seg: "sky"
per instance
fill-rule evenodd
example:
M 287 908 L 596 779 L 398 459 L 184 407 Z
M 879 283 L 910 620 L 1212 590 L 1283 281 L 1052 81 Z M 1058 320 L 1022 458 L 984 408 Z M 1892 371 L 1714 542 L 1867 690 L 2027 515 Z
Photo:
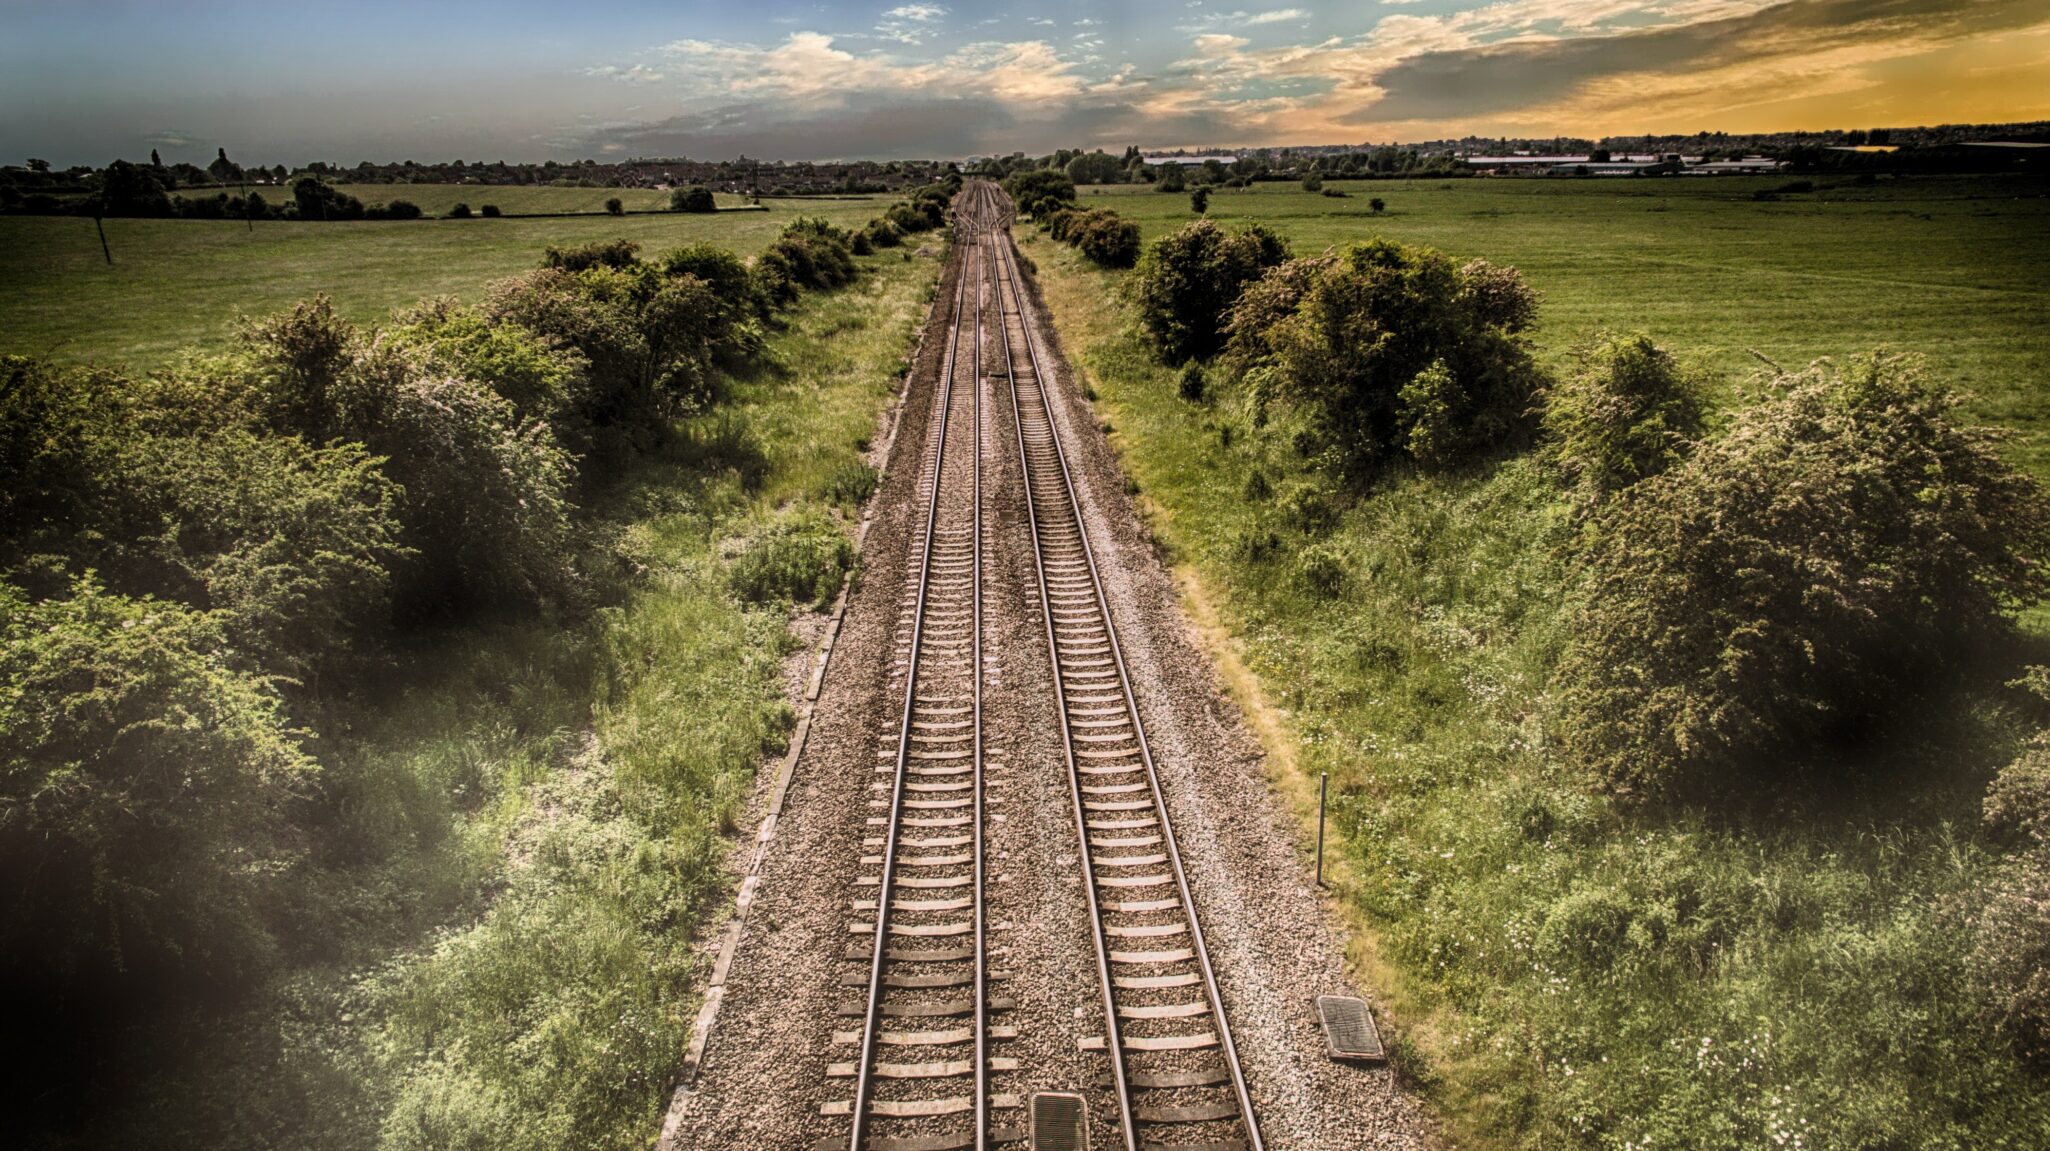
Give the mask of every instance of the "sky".
M 242 0 L 0 0 L 0 161 L 103 164 L 116 157 L 208 161 L 218 146 L 242 162 L 631 158 L 946 158 L 1080 146 L 1147 148 L 1387 142 L 1452 137 L 1763 131 L 2050 119 L 2050 0 L 1386 0 L 1268 5 L 1232 0 L 955 0 L 923 2 L 530 3 Z

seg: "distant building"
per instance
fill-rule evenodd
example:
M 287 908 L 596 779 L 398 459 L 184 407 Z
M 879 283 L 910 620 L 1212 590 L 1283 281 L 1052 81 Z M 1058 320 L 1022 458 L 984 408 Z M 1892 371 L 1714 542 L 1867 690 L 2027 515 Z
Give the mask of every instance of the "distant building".
M 1238 157 L 1229 155 L 1191 156 L 1185 155 L 1161 155 L 1157 156 L 1142 156 L 1143 163 L 1156 167 L 1165 165 L 1188 166 L 1200 166 L 1208 162 L 1213 161 L 1229 166 L 1237 161 Z

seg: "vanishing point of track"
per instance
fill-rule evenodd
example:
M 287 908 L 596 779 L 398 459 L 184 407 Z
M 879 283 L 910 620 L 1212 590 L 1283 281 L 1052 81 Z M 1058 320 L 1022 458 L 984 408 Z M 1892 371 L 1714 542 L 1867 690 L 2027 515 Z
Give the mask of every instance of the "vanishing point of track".
M 1024 1101 L 993 1089 L 992 1079 L 1018 1072 L 1017 1061 L 991 1052 L 1017 1032 L 991 1021 L 1012 1004 L 990 992 L 1004 948 L 991 946 L 984 844 L 992 762 L 984 756 L 984 386 L 1009 393 L 1064 758 L 1101 1001 L 1103 1035 L 1083 1038 L 1083 1048 L 1105 1051 L 1108 1076 L 1075 1089 L 1110 1104 L 1107 1120 L 1125 1151 L 1263 1151 L 1262 1140 L 1064 449 L 1043 380 L 1033 320 L 1008 232 L 1010 204 L 992 184 L 973 182 L 955 205 L 956 288 L 920 490 L 926 512 L 898 661 L 905 696 L 893 750 L 880 751 L 876 799 L 856 891 L 849 960 L 866 965 L 845 978 L 866 997 L 840 1009 L 861 1025 L 834 1038 L 858 1050 L 855 1060 L 830 1064 L 829 1075 L 854 1081 L 853 1097 L 826 1104 L 826 1113 L 849 1115 L 852 1130 L 819 1145 L 861 1151 L 975 1151 L 1027 1137 L 1020 1119 L 994 1123 L 997 1113 L 1017 1115 Z

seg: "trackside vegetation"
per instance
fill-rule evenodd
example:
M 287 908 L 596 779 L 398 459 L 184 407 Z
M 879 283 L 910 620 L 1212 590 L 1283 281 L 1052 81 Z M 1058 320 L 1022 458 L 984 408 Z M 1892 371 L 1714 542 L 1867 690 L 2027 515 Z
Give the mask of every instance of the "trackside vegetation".
M 1252 677 L 1240 684 L 1298 798 L 1328 771 L 1339 856 L 1335 891 L 1390 1015 L 1399 1073 L 1437 1099 L 1457 1135 L 1483 1146 L 1626 1148 L 2033 1147 L 2050 1131 L 2045 819 L 2043 640 L 2017 623 L 2043 602 L 2050 541 L 2042 486 L 1914 355 L 1847 348 L 1838 358 L 1731 379 L 1698 366 L 1718 349 L 1673 348 L 1644 333 L 1581 331 L 1564 359 L 1538 355 L 1545 304 L 1514 269 L 1366 234 L 1297 259 L 1272 231 L 1200 220 L 1168 229 L 1124 275 L 1043 245 L 1033 254 L 1043 289 L 1163 545 Z
M 782 747 L 792 723 L 781 685 L 790 611 L 827 602 L 855 562 L 846 524 L 875 485 L 865 452 L 933 287 L 935 260 L 856 257 L 848 229 L 800 218 L 752 262 L 701 244 L 646 258 L 631 240 L 558 247 L 473 301 L 437 297 L 360 327 L 319 297 L 245 324 L 232 348 L 195 351 L 151 375 L 9 357 L 0 366 L 0 786 L 0 861 L 15 878 L 0 926 L 0 970 L 21 998 L 16 1024 L 54 1037 L 19 1087 L 12 1127 L 28 1147 L 89 1147 L 144 1140 L 229 1148 L 645 1147 L 695 1010 L 699 938 L 757 762 Z

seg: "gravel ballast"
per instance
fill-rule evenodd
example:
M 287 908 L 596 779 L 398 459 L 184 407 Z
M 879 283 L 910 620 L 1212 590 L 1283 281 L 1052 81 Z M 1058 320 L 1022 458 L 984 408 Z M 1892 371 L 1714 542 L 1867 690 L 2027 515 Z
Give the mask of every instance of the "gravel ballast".
M 1324 915 L 1293 841 L 1292 820 L 1268 786 L 1258 750 L 1197 642 L 1127 495 L 1115 458 L 1075 385 L 1043 307 L 1030 300 L 1042 364 L 1087 526 L 1266 1142 L 1272 1148 L 1422 1147 L 1426 1120 L 1387 1070 L 1336 1064 L 1327 1059 L 1313 1004 L 1317 994 L 1355 994 L 1344 973 L 1342 943 Z M 862 993 L 845 985 L 851 900 L 878 767 L 878 752 L 894 748 L 903 700 L 893 665 L 907 630 L 925 511 L 918 489 L 932 454 L 935 404 L 960 266 L 960 244 L 935 296 L 842 625 L 782 813 L 765 854 L 698 1077 L 673 1100 L 663 1148 L 794 1149 L 847 1132 L 847 1118 L 820 1115 L 822 1103 L 852 1098 L 851 1081 L 827 1077 L 828 1063 L 854 1058 L 831 1034 L 859 1024 L 835 1013 Z M 992 1092 L 1023 1097 L 1037 1090 L 1085 1090 L 1096 1110 L 1108 1096 L 1091 1081 L 1109 1073 L 1105 1054 L 1079 1050 L 1078 1040 L 1103 1033 L 1090 928 L 1076 867 L 1077 849 L 1008 387 L 983 381 L 985 731 L 993 821 L 988 831 L 992 970 L 1006 975 L 990 991 L 1018 1002 L 992 1021 L 1018 1029 L 991 1052 L 1019 1059 L 1019 1070 L 994 1074 Z M 1021 1111 L 1000 1110 L 994 1125 L 1023 1124 Z

